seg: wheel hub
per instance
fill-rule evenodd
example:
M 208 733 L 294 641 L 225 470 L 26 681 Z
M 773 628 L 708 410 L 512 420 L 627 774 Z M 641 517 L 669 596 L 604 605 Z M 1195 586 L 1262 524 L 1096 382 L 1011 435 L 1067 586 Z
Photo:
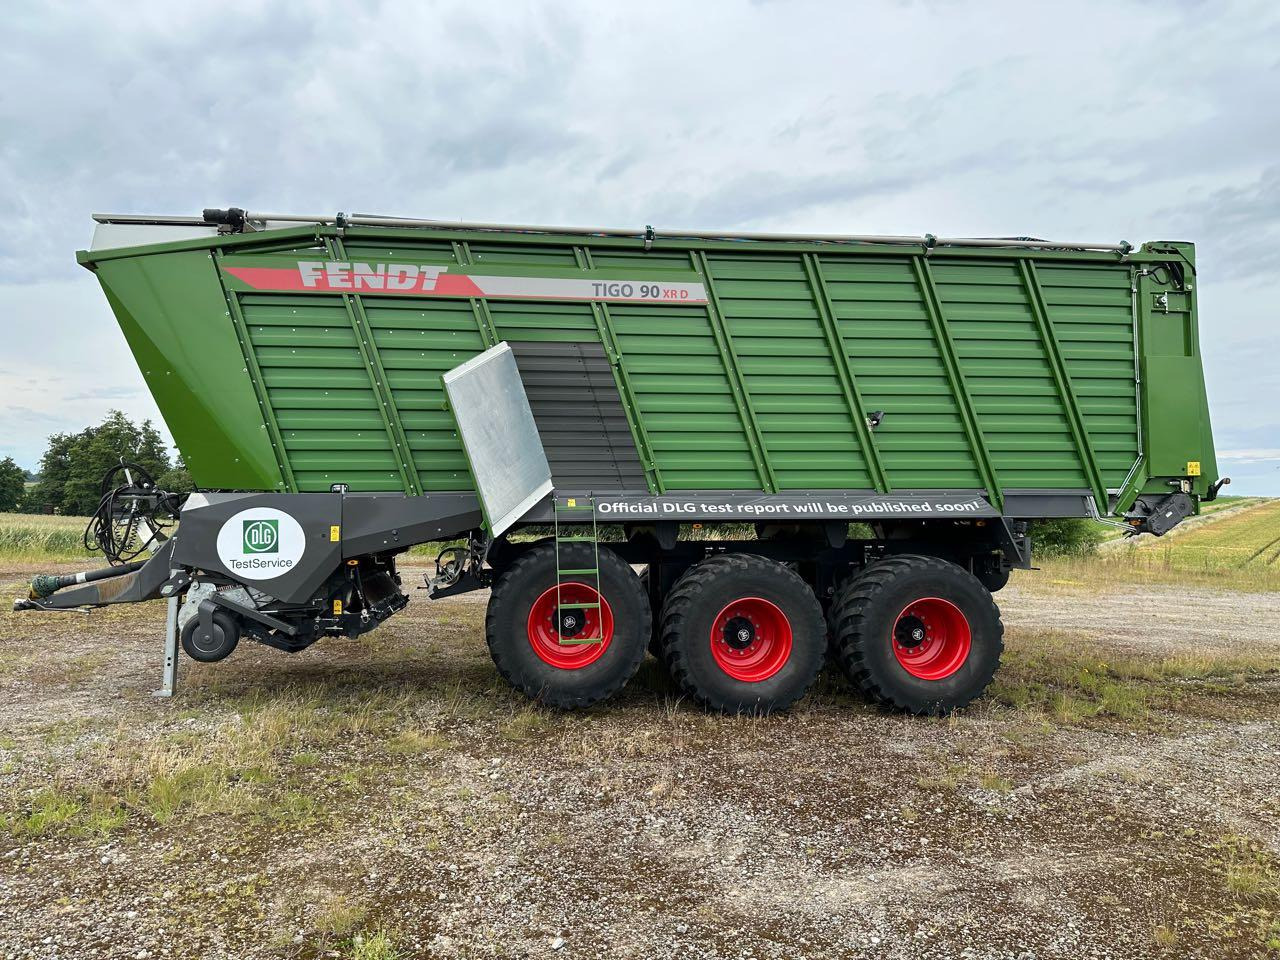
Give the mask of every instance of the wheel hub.
M 916 616 L 907 615 L 900 618 L 895 628 L 895 640 L 899 646 L 909 650 L 919 647 L 928 640 L 928 631 L 924 622 Z
M 575 581 L 550 585 L 531 605 L 526 623 L 528 640 L 538 658 L 550 666 L 565 670 L 576 670 L 590 665 L 603 656 L 612 643 L 614 631 L 613 612 L 606 598 L 592 585 Z
M 912 602 L 898 615 L 891 633 L 893 652 L 898 662 L 908 674 L 921 680 L 936 681 L 945 679 L 959 671 L 969 657 L 973 641 L 972 630 L 963 612 L 951 601 L 937 597 L 924 597 Z
M 793 640 L 791 624 L 783 610 L 777 604 L 763 598 L 747 596 L 737 599 L 725 606 L 713 620 L 710 632 L 711 653 L 718 666 L 733 679 L 749 683 L 760 682 L 771 677 L 784 667 L 791 655 Z
M 756 637 L 756 627 L 751 621 L 743 617 L 736 616 L 730 618 L 725 624 L 723 632 L 725 643 L 735 651 L 742 651 L 751 647 Z
M 563 637 L 571 638 L 579 635 L 584 630 L 586 619 L 580 609 L 563 609 L 557 608 L 555 612 L 555 620 L 559 625 L 558 633 Z

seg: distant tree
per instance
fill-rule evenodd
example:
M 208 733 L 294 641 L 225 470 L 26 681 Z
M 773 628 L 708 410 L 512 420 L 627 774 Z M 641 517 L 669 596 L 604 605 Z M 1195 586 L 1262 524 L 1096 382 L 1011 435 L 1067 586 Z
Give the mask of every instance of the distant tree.
M 1095 553 L 1102 540 L 1102 529 L 1096 522 L 1083 518 L 1062 518 L 1032 521 L 1029 532 L 1032 539 L 1034 551 L 1045 556 L 1085 556 Z
M 18 508 L 24 497 L 26 478 L 25 471 L 9 456 L 0 461 L 0 512 L 11 512 Z
M 157 485 L 166 492 L 177 494 L 185 494 L 194 491 L 194 484 L 188 469 L 180 453 L 176 458 L 171 468 L 163 474 L 157 477 Z
M 139 464 L 157 478 L 172 470 L 168 452 L 159 433 L 148 419 L 136 425 L 120 411 L 111 411 L 101 424 L 74 434 L 55 434 L 49 438 L 49 446 L 40 462 L 40 480 L 29 492 L 25 501 L 27 509 L 33 512 L 55 511 L 66 515 L 84 515 L 93 511 L 99 503 L 102 476 L 122 459 Z

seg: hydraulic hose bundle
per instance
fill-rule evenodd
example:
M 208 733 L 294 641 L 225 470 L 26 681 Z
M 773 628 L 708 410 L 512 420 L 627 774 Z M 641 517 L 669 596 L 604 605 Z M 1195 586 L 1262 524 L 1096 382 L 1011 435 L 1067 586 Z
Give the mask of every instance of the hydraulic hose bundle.
M 175 526 L 182 497 L 160 490 L 151 474 L 143 466 L 123 460 L 106 472 L 101 482 L 101 499 L 82 535 L 86 550 L 102 552 L 112 565 L 127 564 L 139 558 L 154 545 L 168 538 L 165 531 Z M 125 480 L 123 484 L 117 483 L 122 474 Z
M 69 586 L 118 577 L 141 569 L 146 563 L 142 556 L 151 552 L 168 538 L 166 532 L 176 525 L 183 497 L 160 490 L 151 474 L 143 466 L 123 460 L 107 471 L 102 480 L 100 501 L 85 529 L 82 540 L 86 550 L 102 552 L 111 566 L 93 571 L 62 575 L 41 574 L 33 578 L 28 601 L 40 601 Z

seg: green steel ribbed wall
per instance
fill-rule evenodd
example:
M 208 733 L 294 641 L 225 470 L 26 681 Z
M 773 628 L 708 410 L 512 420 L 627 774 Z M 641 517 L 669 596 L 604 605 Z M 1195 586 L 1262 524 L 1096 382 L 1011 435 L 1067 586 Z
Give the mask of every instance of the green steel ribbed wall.
M 651 250 L 602 238 L 541 237 L 317 228 L 305 238 L 236 246 L 196 257 L 152 251 L 81 257 L 95 266 L 142 364 L 169 364 L 180 380 L 153 387 L 201 486 L 241 488 L 249 464 L 275 460 L 273 488 L 316 492 L 345 481 L 353 490 L 423 492 L 469 489 L 468 468 L 441 385 L 441 374 L 498 341 L 600 341 L 610 358 L 651 490 L 986 489 L 997 502 L 1006 489 L 1090 489 L 1099 495 L 1150 475 L 1141 463 L 1138 335 L 1149 311 L 1138 295 L 1138 267 L 1132 258 L 1075 252 L 852 249 L 828 244 L 674 243 Z M 564 276 L 614 271 L 639 279 L 685 273 L 706 286 L 706 304 L 405 295 L 248 289 L 226 270 L 251 253 L 254 267 L 295 271 L 300 260 L 449 265 L 450 270 Z M 228 433 L 233 459 L 187 448 L 199 443 L 171 410 L 189 376 L 133 287 L 180 266 L 207 298 L 212 276 L 226 309 L 199 335 L 242 343 L 243 371 L 226 371 L 241 408 L 260 413 Z M 179 322 L 163 310 L 165 336 Z M 1196 331 L 1189 306 L 1183 330 Z M 884 414 L 874 430 L 867 417 Z

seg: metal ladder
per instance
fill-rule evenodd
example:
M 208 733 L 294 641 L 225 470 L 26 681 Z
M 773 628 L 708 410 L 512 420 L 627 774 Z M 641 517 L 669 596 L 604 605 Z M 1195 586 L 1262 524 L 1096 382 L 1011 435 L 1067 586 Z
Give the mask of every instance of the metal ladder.
M 573 611 L 601 610 L 601 599 L 599 564 L 598 528 L 594 497 L 571 497 L 561 498 L 553 496 L 553 514 L 555 542 L 557 619 L 556 628 L 559 643 L 565 645 L 583 645 L 603 642 L 603 613 L 597 613 L 595 627 L 585 635 L 564 636 L 564 629 L 572 625 Z M 588 567 L 566 567 L 562 565 L 561 545 L 565 543 L 588 543 L 592 545 L 593 565 Z M 595 601 L 564 601 L 561 594 L 567 580 L 587 584 L 595 594 Z M 590 522 L 590 533 L 567 533 L 563 530 L 584 530 Z

